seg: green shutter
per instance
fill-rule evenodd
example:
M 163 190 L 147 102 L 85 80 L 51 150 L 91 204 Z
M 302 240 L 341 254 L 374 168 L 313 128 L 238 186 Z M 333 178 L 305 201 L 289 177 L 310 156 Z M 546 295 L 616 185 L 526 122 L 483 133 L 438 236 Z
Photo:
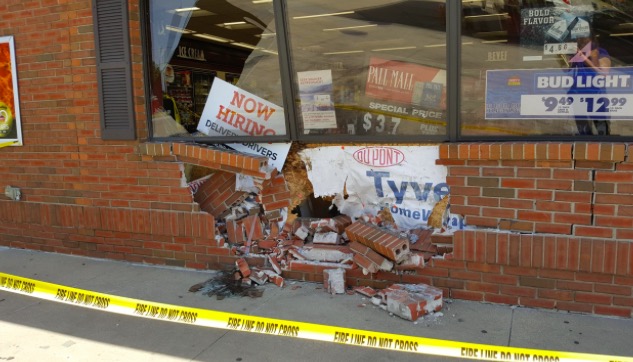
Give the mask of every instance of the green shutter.
M 102 140 L 132 140 L 136 139 L 135 126 L 130 54 L 130 44 L 127 0 L 92 0 L 93 7 L 95 42 L 97 61 L 97 73 L 98 81 Z

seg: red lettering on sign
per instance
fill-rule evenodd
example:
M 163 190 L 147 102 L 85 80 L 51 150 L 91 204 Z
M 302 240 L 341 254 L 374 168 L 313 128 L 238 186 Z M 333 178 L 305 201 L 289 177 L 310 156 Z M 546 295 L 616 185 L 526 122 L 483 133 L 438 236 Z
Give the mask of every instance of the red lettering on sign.
M 354 152 L 353 157 L 359 163 L 370 166 L 379 167 L 386 167 L 396 165 L 404 162 L 405 158 L 404 153 L 398 149 L 387 147 L 365 147 Z

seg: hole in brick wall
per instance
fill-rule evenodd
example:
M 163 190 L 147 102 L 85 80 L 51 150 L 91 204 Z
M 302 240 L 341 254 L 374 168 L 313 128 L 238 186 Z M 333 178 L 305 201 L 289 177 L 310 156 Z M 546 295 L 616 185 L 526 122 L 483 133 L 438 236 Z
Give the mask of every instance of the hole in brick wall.
M 292 210 L 292 213 L 300 217 L 307 217 L 326 218 L 333 217 L 337 216 L 341 214 L 338 209 L 331 201 L 333 201 L 322 197 L 314 197 L 314 194 L 310 194 L 304 201 Z
M 184 166 L 185 167 L 184 171 L 187 182 L 190 182 L 201 179 L 212 174 L 215 171 L 209 168 L 196 165 L 187 163 L 185 163 Z

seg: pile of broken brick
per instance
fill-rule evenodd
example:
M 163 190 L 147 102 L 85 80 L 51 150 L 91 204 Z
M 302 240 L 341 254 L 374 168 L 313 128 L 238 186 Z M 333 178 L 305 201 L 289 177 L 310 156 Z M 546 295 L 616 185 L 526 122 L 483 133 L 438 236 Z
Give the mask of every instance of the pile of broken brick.
M 423 267 L 431 257 L 446 257 L 452 252 L 451 246 L 432 242 L 433 229 L 415 229 L 399 233 L 391 223 L 383 223 L 379 216 L 367 216 L 354 221 L 346 215 L 340 215 L 330 218 L 313 218 L 299 217 L 286 224 L 280 231 L 275 223 L 266 224 L 251 216 L 236 220 L 230 220 L 223 226 L 219 224 L 219 231 L 223 231 L 233 255 L 264 258 L 264 267 L 250 266 L 244 257 L 236 260 L 235 278 L 243 283 L 260 285 L 271 282 L 283 288 L 284 282 L 282 275 L 284 271 L 301 270 L 300 265 L 318 265 L 322 267 L 324 289 L 331 294 L 344 294 L 351 290 L 371 298 L 373 303 L 400 317 L 415 321 L 418 317 L 442 309 L 442 290 L 423 284 L 394 284 L 382 290 L 376 291 L 369 287 L 357 287 L 349 288 L 346 284 L 346 271 L 360 268 L 365 275 L 380 272 L 407 273 Z
M 333 294 L 347 293 L 351 288 L 346 285 L 346 273 L 358 275 L 359 270 L 366 276 L 377 273 L 413 273 L 422 268 L 431 257 L 450 258 L 452 251 L 451 235 L 445 235 L 430 227 L 403 231 L 398 229 L 388 215 L 365 215 L 354 220 L 343 214 L 328 218 L 297 217 L 294 213 L 286 215 L 292 196 L 283 175 L 274 170 L 268 179 L 255 179 L 253 187 L 243 187 L 243 177 L 229 172 L 217 171 L 195 187 L 194 196 L 201 209 L 212 214 L 216 219 L 216 246 L 229 248 L 232 256 L 242 256 L 237 260 L 233 274 L 235 280 L 245 285 L 260 285 L 271 282 L 283 288 L 284 283 L 283 272 L 308 271 L 313 273 L 322 271 L 325 290 Z M 438 292 L 441 309 L 441 290 L 421 284 L 412 285 L 396 284 L 377 292 L 379 304 L 397 315 L 415 320 L 420 313 L 396 311 L 401 309 L 424 311 L 421 301 L 437 309 Z M 390 301 L 411 301 L 400 309 L 389 305 Z M 259 258 L 257 265 L 248 265 L 255 258 Z

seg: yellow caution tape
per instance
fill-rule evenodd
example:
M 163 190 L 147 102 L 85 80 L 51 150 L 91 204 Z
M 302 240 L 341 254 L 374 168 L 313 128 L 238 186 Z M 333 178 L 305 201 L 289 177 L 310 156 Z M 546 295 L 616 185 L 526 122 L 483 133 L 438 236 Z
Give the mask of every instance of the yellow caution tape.
M 7 147 L 5 146 L 10 146 L 18 142 L 16 141 L 11 141 L 7 142 L 1 142 L 0 144 L 0 148 Z
M 521 361 L 556 362 L 578 361 L 633 362 L 633 357 L 623 357 L 581 353 L 563 352 L 459 342 L 370 331 L 309 323 L 246 315 L 158 303 L 117 296 L 69 287 L 16 276 L 0 272 L 0 290 L 26 295 L 57 302 L 120 314 L 214 328 L 297 338 L 342 344 L 430 355 L 491 361 Z

